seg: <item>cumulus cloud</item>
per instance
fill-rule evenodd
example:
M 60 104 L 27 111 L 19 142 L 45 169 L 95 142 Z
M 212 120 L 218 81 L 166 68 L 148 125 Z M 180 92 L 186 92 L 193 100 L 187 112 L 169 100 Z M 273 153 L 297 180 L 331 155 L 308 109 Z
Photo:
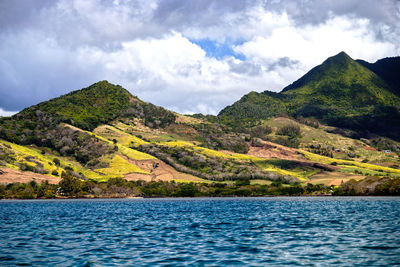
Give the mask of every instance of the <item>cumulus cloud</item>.
M 302 27 L 293 24 L 288 20 L 279 27 L 275 28 L 269 36 L 256 36 L 251 40 L 239 46 L 235 47 L 234 51 L 244 54 L 247 58 L 251 58 L 255 60 L 277 60 L 281 58 L 286 58 L 300 62 L 308 69 L 320 63 L 329 55 L 334 55 L 341 51 L 345 51 L 353 57 L 373 61 L 393 53 L 396 49 L 395 44 L 385 41 L 376 40 L 373 32 L 369 31 L 371 22 L 367 19 L 358 19 L 341 16 L 332 18 L 322 24 L 302 26 Z M 283 17 L 288 18 L 284 13 Z
M 327 1 L 306 0 L 302 1 L 268 1 L 196 0 L 192 1 L 176 0 L 56 0 L 17 0 L 0 2 L 0 115 L 7 111 L 20 110 L 25 107 L 89 85 L 103 79 L 123 86 L 142 99 L 182 113 L 216 113 L 225 106 L 232 103 L 248 92 L 268 90 L 278 91 L 327 58 L 343 50 L 353 57 L 373 61 L 386 56 L 397 56 L 400 52 L 400 5 L 398 1 L 349 0 Z
M 182 35 L 178 33 L 172 33 L 158 39 L 153 38 L 122 43 L 122 49 L 111 54 L 100 50 L 92 50 L 88 49 L 78 54 L 87 57 L 86 61 L 94 60 L 98 66 L 103 66 L 104 77 L 111 81 L 116 81 L 144 99 L 181 112 L 197 112 L 216 113 L 223 106 L 231 103 L 232 99 L 236 99 L 253 88 L 263 89 L 266 82 L 277 83 L 274 76 L 262 69 L 260 65 L 256 65 L 230 57 L 219 60 L 207 57 L 205 51 Z
M 0 109 L 0 117 L 6 117 L 14 115 L 14 114 L 18 112 L 14 111 L 6 111 L 1 108 Z

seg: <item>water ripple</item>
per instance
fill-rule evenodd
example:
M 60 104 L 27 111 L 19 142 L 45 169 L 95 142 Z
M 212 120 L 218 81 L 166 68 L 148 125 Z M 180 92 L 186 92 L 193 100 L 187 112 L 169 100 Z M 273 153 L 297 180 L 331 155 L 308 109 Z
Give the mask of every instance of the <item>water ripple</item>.
M 258 266 L 270 265 L 275 266 L 324 266 L 328 265 L 353 266 L 400 265 L 400 198 L 280 198 L 192 199 L 78 200 L 30 201 L 0 201 L 0 266 L 26 265 L 67 266 L 98 266 L 135 265 L 180 266 L 184 265 L 199 266 L 243 265 Z

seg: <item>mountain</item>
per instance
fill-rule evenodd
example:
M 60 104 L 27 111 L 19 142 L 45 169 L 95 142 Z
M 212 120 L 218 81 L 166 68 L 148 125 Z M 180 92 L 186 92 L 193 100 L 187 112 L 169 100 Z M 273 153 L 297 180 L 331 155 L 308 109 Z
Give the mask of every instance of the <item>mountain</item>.
M 232 105 L 225 108 L 217 115 L 224 121 L 268 119 L 282 112 L 295 117 L 314 117 L 327 124 L 359 131 L 369 131 L 396 138 L 400 138 L 400 98 L 392 92 L 389 85 L 379 76 L 351 58 L 346 53 L 342 52 L 329 58 L 320 65 L 314 68 L 292 84 L 286 87 L 279 93 L 274 93 L 266 91 L 261 93 L 251 92 Z
M 101 81 L 90 86 L 30 107 L 25 109 L 11 117 L 0 119 L 0 138 L 16 144 L 44 147 L 62 156 L 70 156 L 83 165 L 89 165 L 96 166 L 100 157 L 113 154 L 115 149 L 113 145 L 94 136 L 90 132 L 100 125 L 105 124 L 117 119 L 132 118 L 140 119 L 144 126 L 155 128 L 165 127 L 174 122 L 176 117 L 174 113 L 152 104 L 144 102 L 132 95 L 120 86 L 111 84 L 106 81 Z
M 111 177 L 125 177 L 132 172 L 137 179 L 144 177 L 149 180 L 158 177 L 175 177 L 195 179 L 237 179 L 250 173 L 254 176 L 287 181 L 296 180 L 296 178 L 274 172 L 264 170 L 254 165 L 249 157 L 235 157 L 210 149 L 218 149 L 246 153 L 250 148 L 244 137 L 233 132 L 228 132 L 218 125 L 184 116 L 143 101 L 133 96 L 120 86 L 101 81 L 90 86 L 30 107 L 9 118 L 0 118 L 0 164 L 21 171 L 33 171 L 40 174 L 53 174 L 57 176 L 65 172 L 83 179 L 107 179 Z M 155 171 L 152 164 L 160 167 Z M 59 165 L 52 164 L 54 158 Z M 228 157 L 230 164 L 225 164 Z M 8 173 L 14 172 L 8 169 Z
M 20 197 L 45 194 L 49 184 L 19 186 L 15 184 L 4 187 L 4 183 L 49 181 L 68 191 L 61 193 L 77 196 L 84 192 L 97 196 L 107 195 L 111 192 L 141 192 L 146 195 L 187 195 L 170 190 L 178 190 L 177 183 L 197 183 L 196 188 L 206 195 L 258 195 L 270 192 L 285 194 L 296 194 L 300 192 L 331 192 L 332 187 L 353 179 L 359 180 L 371 175 L 396 179 L 400 176 L 398 157 L 400 153 L 400 143 L 383 137 L 356 140 L 334 133 L 348 130 L 325 126 L 322 122 L 353 123 L 363 116 L 371 122 L 385 123 L 380 130 L 389 130 L 396 134 L 397 125 L 398 97 L 387 89 L 388 85 L 380 77 L 342 53 L 327 60 L 280 93 L 266 92 L 261 93 L 251 92 L 237 102 L 223 110 L 219 116 L 185 116 L 141 100 L 122 87 L 103 80 L 90 86 L 27 108 L 11 117 L 0 119 L 0 196 Z M 54 186 L 47 195 L 56 196 L 58 187 Z M 124 182 L 121 178 L 136 182 L 132 183 Z M 154 181 L 147 185 L 141 181 Z M 310 115 L 320 119 L 305 118 Z M 290 188 L 281 183 L 292 184 Z M 391 125 L 386 123 L 392 119 Z M 174 181 L 169 184 L 164 181 Z
M 8 120 L 14 122 L 24 120 L 30 120 L 35 123 L 47 121 L 49 124 L 56 125 L 61 122 L 65 122 L 77 127 L 87 130 L 92 130 L 99 125 L 113 120 L 118 117 L 134 116 L 144 118 L 147 124 L 151 124 L 157 121 L 159 121 L 155 127 L 168 124 L 175 120 L 175 114 L 164 109 L 142 101 L 136 97 L 132 96 L 127 90 L 118 85 L 111 84 L 106 81 L 101 81 L 81 90 L 73 91 L 60 97 L 52 99 L 30 107 L 23 110 Z
M 360 64 L 372 71 L 385 81 L 391 88 L 391 91 L 400 97 L 400 57 L 389 57 L 385 58 L 379 60 L 374 63 L 370 63 L 363 60 L 355 60 Z
M 258 119 L 262 119 L 279 116 L 278 115 L 287 111 L 287 103 L 289 99 L 286 95 L 281 94 L 273 92 L 266 91 L 259 93 L 252 91 L 244 96 L 238 101 L 231 105 L 224 108 L 217 116 L 221 118 L 225 117 L 237 119 L 242 120 L 250 119 L 251 120 Z

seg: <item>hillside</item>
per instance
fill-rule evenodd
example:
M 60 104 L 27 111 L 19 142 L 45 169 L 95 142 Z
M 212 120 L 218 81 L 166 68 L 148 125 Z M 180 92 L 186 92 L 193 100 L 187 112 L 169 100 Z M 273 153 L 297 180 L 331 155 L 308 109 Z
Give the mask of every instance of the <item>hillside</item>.
M 391 91 L 398 96 L 400 96 L 400 57 L 391 57 L 385 58 L 379 60 L 374 63 L 370 63 L 363 60 L 355 60 L 360 64 L 367 68 L 376 74 L 381 78 L 391 87 Z
M 233 156 L 229 153 L 219 152 L 211 149 L 221 149 L 247 153 L 249 147 L 243 137 L 236 133 L 224 131 L 220 126 L 180 115 L 140 100 L 121 87 L 103 81 L 88 87 L 28 108 L 10 118 L 5 118 L 0 121 L 1 150 L 0 165 L 4 166 L 2 177 L 9 175 L 15 170 L 27 171 L 57 177 L 68 175 L 81 179 L 92 179 L 100 181 L 115 177 L 149 180 L 156 179 L 200 181 L 204 178 L 210 180 L 233 180 L 249 176 L 289 182 L 298 179 L 278 170 L 263 169 L 255 165 L 250 157 Z
M 67 123 L 86 130 L 92 130 L 101 124 L 110 122 L 118 117 L 138 117 L 144 120 L 145 124 L 155 128 L 165 126 L 174 121 L 176 116 L 173 113 L 162 108 L 155 106 L 150 103 L 146 103 L 133 96 L 126 90 L 120 86 L 111 84 L 106 81 L 102 81 L 80 90 L 74 91 L 62 96 L 30 107 L 23 110 L 10 118 L 4 118 L 0 120 L 1 124 L 7 127 L 7 125 L 18 128 L 26 128 L 31 129 L 36 128 L 36 124 L 40 124 L 40 128 L 57 126 L 61 122 Z
M 278 93 L 274 93 L 266 91 L 261 93 L 252 92 L 246 95 L 232 105 L 227 107 L 220 112 L 218 116 L 221 121 L 233 121 L 239 123 L 248 120 L 252 121 L 274 117 L 278 114 L 285 113 L 294 117 L 314 117 L 329 125 L 356 130 L 362 133 L 372 132 L 398 139 L 400 138 L 400 98 L 392 92 L 388 84 L 376 74 L 355 61 L 342 51 L 337 55 L 329 58 L 320 65 L 312 69 L 302 77 Z
M 0 119 L 0 183 L 13 183 L 33 181 L 48 181 L 55 184 L 63 183 L 68 180 L 83 181 L 92 187 L 81 190 L 105 189 L 91 183 L 106 183 L 113 188 L 114 179 L 125 179 L 129 181 L 169 181 L 199 183 L 198 190 L 211 195 L 210 190 L 228 185 L 225 192 L 245 192 L 249 195 L 257 192 L 286 192 L 282 183 L 289 188 L 287 192 L 314 190 L 313 186 L 303 189 L 308 184 L 324 184 L 321 190 L 326 193 L 331 187 L 353 179 L 360 180 L 368 176 L 389 177 L 396 179 L 400 176 L 399 164 L 400 143 L 389 139 L 381 138 L 357 140 L 343 136 L 343 129 L 327 126 L 321 123 L 329 117 L 324 115 L 318 119 L 301 117 L 315 98 L 338 118 L 346 119 L 371 113 L 376 106 L 397 107 L 397 98 L 385 89 L 386 84 L 374 74 L 344 54 L 331 58 L 280 93 L 265 92 L 261 93 L 251 92 L 233 105 L 223 110 L 219 116 L 184 116 L 143 101 L 136 97 L 120 86 L 103 81 L 48 101 L 29 107 L 11 117 Z M 259 185 L 253 193 L 248 191 L 255 184 Z M 330 86 L 336 93 L 324 91 Z M 272 190 L 268 191 L 264 187 L 273 184 Z M 209 184 L 209 187 L 201 187 L 201 183 Z M 296 120 L 286 115 L 299 116 Z M 358 90 L 352 87 L 358 81 Z M 170 186 L 177 190 L 181 187 Z M 158 191 L 150 191 L 156 195 Z

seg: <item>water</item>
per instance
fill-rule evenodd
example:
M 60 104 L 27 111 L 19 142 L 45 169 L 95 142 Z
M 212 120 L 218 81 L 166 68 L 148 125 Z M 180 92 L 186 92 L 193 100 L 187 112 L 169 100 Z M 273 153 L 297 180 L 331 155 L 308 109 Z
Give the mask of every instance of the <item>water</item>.
M 226 265 L 275 266 L 291 265 L 320 266 L 334 265 L 343 266 L 359 266 L 400 265 L 400 198 L 280 198 L 183 199 L 80 200 L 26 201 L 0 201 L 0 266 L 31 265 L 66 266 L 159 265 L 222 266 Z

